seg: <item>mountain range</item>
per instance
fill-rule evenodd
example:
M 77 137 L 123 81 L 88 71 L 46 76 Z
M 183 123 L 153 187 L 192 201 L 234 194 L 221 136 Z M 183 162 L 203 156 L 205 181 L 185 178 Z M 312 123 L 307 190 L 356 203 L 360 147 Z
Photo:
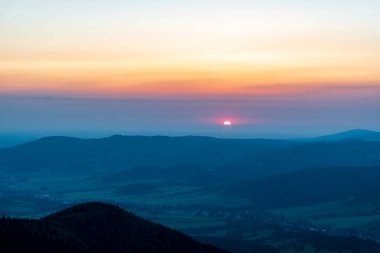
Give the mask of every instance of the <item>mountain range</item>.
M 133 228 L 143 224 L 155 231 L 163 226 L 154 225 L 113 206 L 97 203 L 82 205 L 51 215 L 46 215 L 61 209 L 69 204 L 93 201 L 110 201 L 132 209 L 141 216 L 180 230 L 206 243 L 210 243 L 237 253 L 258 252 L 321 252 L 380 252 L 380 248 L 375 241 L 380 239 L 380 142 L 377 138 L 379 133 L 366 130 L 354 130 L 332 135 L 300 140 L 242 139 L 224 139 L 196 136 L 174 137 L 157 136 L 153 137 L 117 135 L 99 139 L 86 139 L 66 137 L 47 137 L 15 146 L 0 149 L 0 211 L 8 215 L 45 217 L 37 220 L 3 218 L 1 227 L 7 228 L 1 236 L 11 253 L 22 251 L 16 240 L 26 239 L 25 246 L 43 251 L 39 246 L 46 242 L 50 249 L 65 252 L 89 252 L 102 247 L 95 242 L 103 238 L 120 248 L 112 248 L 112 252 L 124 252 L 126 247 L 117 233 L 128 234 L 129 220 L 135 220 Z M 145 241 L 148 237 L 160 238 L 157 233 L 151 235 L 143 229 L 137 241 L 156 246 L 157 241 Z M 176 252 L 164 238 L 161 252 Z M 129 243 L 140 252 L 156 252 L 137 244 Z M 89 224 L 88 238 L 76 232 Z M 161 235 L 174 236 L 173 231 L 165 228 Z M 106 225 L 106 221 L 112 224 L 123 224 L 124 228 Z M 106 230 L 113 238 L 100 235 Z M 207 246 L 201 250 L 218 250 Z M 176 251 L 181 245 L 174 244 Z

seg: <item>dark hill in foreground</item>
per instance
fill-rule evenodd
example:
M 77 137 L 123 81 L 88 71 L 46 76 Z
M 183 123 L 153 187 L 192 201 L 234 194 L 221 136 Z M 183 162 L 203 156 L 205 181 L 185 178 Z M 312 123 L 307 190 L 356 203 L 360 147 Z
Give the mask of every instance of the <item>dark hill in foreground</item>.
M 95 253 L 120 253 L 124 252 L 133 253 L 179 253 L 223 253 L 224 251 L 211 246 L 200 243 L 189 237 L 181 233 L 163 226 L 142 219 L 120 208 L 108 204 L 98 203 L 89 203 L 75 206 L 39 220 L 16 219 L 4 218 L 0 220 L 0 252 L 4 253 L 37 252 L 41 253 L 48 252 L 64 253 L 68 252 L 73 253 L 79 252 L 84 253 L 88 252 Z

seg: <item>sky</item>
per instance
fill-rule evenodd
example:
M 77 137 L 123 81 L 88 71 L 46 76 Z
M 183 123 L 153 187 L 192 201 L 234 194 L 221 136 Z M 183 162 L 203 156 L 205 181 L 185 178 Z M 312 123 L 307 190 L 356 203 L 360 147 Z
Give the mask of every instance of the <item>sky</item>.
M 189 0 L 185 1 L 157 0 L 124 1 L 120 0 L 68 0 L 64 1 L 44 0 L 0 0 L 0 132 L 44 132 L 96 131 L 149 134 L 226 134 L 246 136 L 269 134 L 313 135 L 356 128 L 380 129 L 380 15 L 380 0 L 316 0 L 312 1 L 294 0 L 259 1 L 255 0 Z M 224 120 L 232 120 L 234 125 L 226 129 L 220 127 Z

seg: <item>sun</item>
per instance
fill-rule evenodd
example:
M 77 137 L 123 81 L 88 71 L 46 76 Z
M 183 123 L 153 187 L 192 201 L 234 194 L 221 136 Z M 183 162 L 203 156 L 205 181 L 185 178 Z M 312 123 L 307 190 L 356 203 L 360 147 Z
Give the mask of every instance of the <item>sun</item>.
M 227 120 L 223 122 L 223 125 L 226 126 L 231 126 L 232 124 L 233 123 L 229 120 Z

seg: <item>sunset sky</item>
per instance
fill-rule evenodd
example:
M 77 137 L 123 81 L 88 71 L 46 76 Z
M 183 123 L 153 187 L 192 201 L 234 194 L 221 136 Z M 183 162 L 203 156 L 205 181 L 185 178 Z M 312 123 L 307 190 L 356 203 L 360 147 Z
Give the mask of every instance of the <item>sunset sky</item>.
M 376 0 L 273 0 L 269 1 L 247 0 L 188 0 L 184 1 L 156 0 L 123 1 L 119 0 L 0 0 L 0 122 L 0 132 L 36 130 L 66 131 L 91 130 L 130 132 L 154 132 L 207 133 L 218 130 L 211 126 L 227 119 L 234 120 L 244 133 L 266 132 L 271 133 L 321 133 L 352 128 L 370 128 L 380 131 L 380 1 Z M 76 101 L 75 109 L 68 98 Z M 44 110 L 49 107 L 51 115 Z M 86 122 L 84 115 L 91 118 Z

